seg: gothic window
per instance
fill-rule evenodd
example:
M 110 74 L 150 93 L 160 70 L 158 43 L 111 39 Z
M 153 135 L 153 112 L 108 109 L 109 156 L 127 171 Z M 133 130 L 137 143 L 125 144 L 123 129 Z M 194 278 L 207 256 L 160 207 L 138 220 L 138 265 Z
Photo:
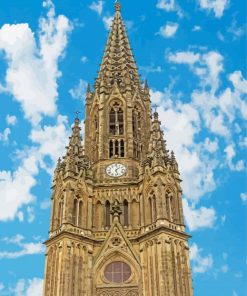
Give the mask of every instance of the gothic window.
M 103 205 L 99 202 L 101 201 L 98 201 L 95 206 L 95 211 L 94 224 L 97 230 L 101 229 L 103 225 L 102 226 L 103 218 L 103 214 L 104 216 L 103 209 Z
M 59 217 L 58 215 L 59 222 L 59 226 L 63 225 L 62 224 L 63 212 L 63 201 L 62 199 L 59 203 Z
M 134 141 L 133 146 L 133 154 L 134 158 L 139 159 L 140 159 L 141 143 L 141 114 L 137 107 L 135 106 L 133 111 L 132 112 L 132 121 L 133 137 Z
M 132 112 L 132 122 L 133 134 L 134 138 L 138 138 L 140 136 L 141 124 L 141 114 L 137 108 L 136 106 L 135 108 Z
M 77 225 L 77 206 L 78 202 L 77 199 L 74 199 L 73 206 L 72 222 L 74 225 Z
M 115 156 L 119 156 L 119 142 L 117 139 L 115 142 Z
M 110 140 L 109 143 L 109 156 L 110 158 L 119 157 L 124 157 L 125 155 L 125 144 L 123 139 L 121 140 L 114 140 L 116 141 Z
M 109 133 L 112 135 L 123 135 L 124 133 L 124 114 L 122 108 L 121 108 L 119 103 L 115 102 L 110 110 L 109 115 Z
M 120 143 L 120 156 L 123 157 L 125 156 L 125 149 L 124 144 L 124 140 L 121 140 Z
M 157 214 L 156 199 L 154 195 L 152 200 L 153 212 L 153 221 L 151 222 L 155 222 L 157 219 Z
M 125 199 L 123 204 L 124 208 L 124 226 L 128 226 L 129 224 L 129 207 L 127 199 L 126 201 Z
M 111 159 L 114 155 L 113 142 L 114 141 L 110 140 L 109 145 L 109 156 Z
M 119 261 L 115 262 L 113 262 L 107 265 L 104 271 L 104 275 L 106 279 L 110 282 L 114 283 L 118 283 L 118 284 L 126 282 L 130 277 L 131 275 L 131 269 L 129 265 L 123 262 Z
M 106 201 L 105 206 L 105 227 L 109 228 L 110 226 L 110 202 L 108 201 Z
M 96 115 L 94 118 L 94 128 L 96 132 L 98 129 L 98 119 Z
M 165 196 L 166 200 L 166 207 L 167 219 L 170 221 L 174 221 L 176 218 L 176 207 L 172 193 L 169 191 L 168 191 Z
M 152 205 L 152 201 L 151 196 L 148 200 L 148 204 L 149 208 L 148 211 L 149 209 L 149 218 L 148 216 L 149 220 L 148 218 L 150 225 L 152 223 L 153 219 Z
M 79 211 L 78 220 L 79 221 L 78 224 L 79 227 L 83 227 L 83 223 L 84 219 L 83 214 L 83 203 L 81 200 L 79 203 L 79 209 L 78 213 Z

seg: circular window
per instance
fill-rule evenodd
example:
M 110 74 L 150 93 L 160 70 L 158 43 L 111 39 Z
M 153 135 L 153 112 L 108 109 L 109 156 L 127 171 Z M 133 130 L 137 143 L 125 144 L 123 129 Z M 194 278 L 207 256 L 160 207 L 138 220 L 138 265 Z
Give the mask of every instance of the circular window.
M 130 278 L 131 274 L 131 268 L 126 263 L 122 262 L 118 261 L 120 262 L 113 262 L 107 265 L 104 272 L 105 278 L 109 281 L 115 283 L 122 283 L 126 281 Z

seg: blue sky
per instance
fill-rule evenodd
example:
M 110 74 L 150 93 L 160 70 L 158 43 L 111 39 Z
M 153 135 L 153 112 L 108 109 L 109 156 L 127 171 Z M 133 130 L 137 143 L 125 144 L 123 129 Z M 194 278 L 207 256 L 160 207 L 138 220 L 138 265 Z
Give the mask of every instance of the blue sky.
M 246 149 L 247 145 L 246 126 L 247 111 L 246 48 L 246 1 L 222 0 L 162 0 L 140 1 L 122 0 L 122 13 L 136 60 L 143 80 L 148 79 L 153 103 L 157 104 L 168 147 L 175 151 L 183 181 L 183 201 L 187 230 L 191 235 L 191 263 L 193 271 L 193 285 L 196 296 L 244 296 L 247 290 L 246 218 L 247 200 L 246 177 Z M 0 295 L 36 296 L 41 294 L 44 265 L 44 248 L 41 243 L 48 237 L 52 173 L 58 157 L 63 155 L 76 109 L 81 111 L 80 117 L 84 118 L 84 94 L 88 82 L 92 85 L 97 74 L 105 45 L 113 12 L 113 1 L 69 0 L 57 1 L 10 0 L 0 2 L 0 220 Z

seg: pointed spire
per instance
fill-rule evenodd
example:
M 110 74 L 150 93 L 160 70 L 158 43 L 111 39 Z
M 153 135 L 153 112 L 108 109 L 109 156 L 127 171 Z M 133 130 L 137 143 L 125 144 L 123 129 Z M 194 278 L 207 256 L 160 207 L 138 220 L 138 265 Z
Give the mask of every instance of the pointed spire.
M 116 13 L 117 11 L 121 11 L 121 5 L 119 1 L 117 0 L 115 2 L 115 9 Z
M 70 139 L 69 144 L 66 148 L 67 150 L 66 154 L 63 158 L 64 160 L 62 164 L 61 165 L 65 170 L 65 172 L 70 172 L 74 174 L 75 174 L 79 173 L 81 168 L 85 168 L 88 167 L 88 161 L 84 154 L 84 149 L 82 143 L 81 132 L 80 121 L 78 117 L 79 112 L 76 112 L 76 117 L 74 121 L 74 124 L 72 128 L 72 134 L 69 139 Z
M 175 172 L 179 173 L 178 167 L 178 163 L 177 163 L 175 155 L 173 151 L 171 151 L 170 162 L 172 167 Z
M 99 73 L 95 83 L 95 90 L 102 91 L 110 91 L 115 82 L 123 92 L 129 90 L 135 90 L 136 88 L 141 89 L 141 83 L 140 78 L 133 55 L 131 49 L 124 24 L 121 15 L 121 6 L 119 0 L 115 4 L 115 14 L 111 29 L 105 50 Z
M 91 88 L 89 83 L 88 82 L 87 89 L 87 93 L 91 93 Z
M 148 81 L 146 78 L 144 86 L 144 90 L 145 94 L 149 94 L 149 88 Z
M 167 165 L 167 163 L 169 159 L 168 152 L 169 152 L 166 148 L 166 141 L 164 141 L 163 136 L 163 132 L 161 129 L 161 125 L 159 120 L 157 111 L 155 110 L 153 117 L 151 133 L 150 141 L 149 144 L 148 157 L 152 159 L 152 166 L 160 165 L 163 166 Z

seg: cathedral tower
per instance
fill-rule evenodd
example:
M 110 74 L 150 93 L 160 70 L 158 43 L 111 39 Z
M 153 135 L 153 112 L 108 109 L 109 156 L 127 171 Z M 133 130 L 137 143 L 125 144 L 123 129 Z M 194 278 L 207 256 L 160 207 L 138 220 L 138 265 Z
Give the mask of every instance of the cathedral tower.
M 142 85 L 121 16 L 120 2 L 115 5 L 115 15 L 98 76 L 92 92 L 89 86 L 86 95 L 85 118 L 85 131 L 84 148 L 82 144 L 80 122 L 76 117 L 66 154 L 58 163 L 54 175 L 51 218 L 49 238 L 45 243 L 47 247 L 45 271 L 44 296 L 183 296 L 193 296 L 189 259 L 188 236 L 185 231 L 181 195 L 180 177 L 176 160 L 173 152 L 169 153 L 167 149 L 157 112 L 151 113 L 149 89 L 147 82 Z

